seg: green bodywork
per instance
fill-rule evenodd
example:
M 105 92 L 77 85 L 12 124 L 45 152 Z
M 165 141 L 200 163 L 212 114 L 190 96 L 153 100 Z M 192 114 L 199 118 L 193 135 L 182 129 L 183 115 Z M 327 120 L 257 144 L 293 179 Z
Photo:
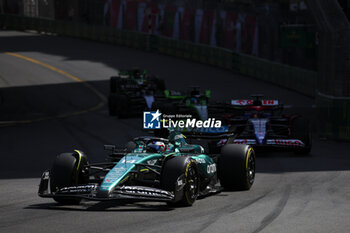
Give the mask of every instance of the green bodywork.
M 167 100 L 168 99 L 177 105 L 180 106 L 187 108 L 190 110 L 195 112 L 196 114 L 197 115 L 193 117 L 199 118 L 201 120 L 207 120 L 208 118 L 208 109 L 207 111 L 208 101 L 211 96 L 211 92 L 210 90 L 206 90 L 204 95 L 194 96 L 189 95 L 185 95 L 167 90 L 163 91 Z
M 114 189 L 121 181 L 125 180 L 130 172 L 135 169 L 137 169 L 136 164 L 147 163 L 148 161 L 160 159 L 159 158 L 164 155 L 160 154 L 159 154 L 137 153 L 130 153 L 125 156 L 118 162 L 116 164 L 108 173 L 105 177 L 100 187 L 100 190 L 110 191 Z M 143 167 L 139 167 L 137 168 L 141 168 Z
M 139 70 L 139 75 L 137 76 L 134 75 L 134 71 L 136 70 L 118 70 L 118 76 L 122 77 L 123 76 L 127 76 L 129 79 L 138 84 L 142 84 L 142 83 L 146 82 L 148 74 L 147 70 Z

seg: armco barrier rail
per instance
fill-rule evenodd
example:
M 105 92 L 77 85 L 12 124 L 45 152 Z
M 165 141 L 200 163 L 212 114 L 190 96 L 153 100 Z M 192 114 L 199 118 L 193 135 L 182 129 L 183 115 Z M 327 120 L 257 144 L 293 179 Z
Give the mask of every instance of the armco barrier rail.
M 350 100 L 346 99 L 333 98 L 319 93 L 315 94 L 317 74 L 316 72 L 269 61 L 252 56 L 236 53 L 225 49 L 176 40 L 165 37 L 145 34 L 136 32 L 122 31 L 109 27 L 83 24 L 83 23 L 59 21 L 38 18 L 34 18 L 12 15 L 0 15 L 0 28 L 4 28 L 18 30 L 36 30 L 36 31 L 86 39 L 130 47 L 169 55 L 219 67 L 232 70 L 240 74 L 249 76 L 288 88 L 308 96 L 315 97 L 317 101 L 319 114 L 319 126 L 320 134 L 326 137 L 350 140 Z
M 315 97 L 316 72 L 282 64 L 273 62 L 263 59 L 248 55 L 233 52 L 229 50 L 215 47 L 176 40 L 164 37 L 153 36 L 152 51 L 179 57 L 232 70 L 241 74 L 249 76 L 272 83 L 294 90 L 308 96 Z

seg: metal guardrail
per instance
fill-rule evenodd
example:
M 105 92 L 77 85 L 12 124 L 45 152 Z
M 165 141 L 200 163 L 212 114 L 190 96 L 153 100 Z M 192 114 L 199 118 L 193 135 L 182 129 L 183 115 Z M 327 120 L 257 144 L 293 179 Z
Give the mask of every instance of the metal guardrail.
M 244 54 L 236 53 L 226 49 L 176 40 L 169 38 L 157 36 L 152 36 L 152 51 L 161 53 L 211 65 L 232 70 L 240 74 L 248 76 L 285 87 L 301 93 L 305 95 L 313 97 L 315 96 L 316 76 L 316 72 L 278 63 Z
M 134 32 L 118 30 L 110 27 L 91 25 L 76 22 L 56 21 L 52 20 L 11 15 L 0 15 L 0 27 L 15 30 L 34 30 L 42 32 L 80 38 L 135 48 L 152 52 L 156 52 L 215 66 L 231 70 L 240 74 L 249 76 L 294 90 L 308 96 L 316 97 L 320 119 L 319 120 L 319 130 L 321 135 L 332 138 L 350 140 L 350 99 L 340 99 L 327 96 L 315 92 L 316 88 L 317 73 L 316 72 L 274 62 L 248 55 L 233 52 L 226 49 L 177 40 L 165 37 Z

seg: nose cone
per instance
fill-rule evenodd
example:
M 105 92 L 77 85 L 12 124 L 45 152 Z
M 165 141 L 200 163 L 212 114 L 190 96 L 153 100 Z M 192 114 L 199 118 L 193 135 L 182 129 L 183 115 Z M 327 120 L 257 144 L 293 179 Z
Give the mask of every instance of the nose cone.
M 265 142 L 266 136 L 266 131 L 262 132 L 258 132 L 256 136 L 257 143 L 259 144 L 263 144 Z
M 252 124 L 254 128 L 255 137 L 256 137 L 257 144 L 264 144 L 266 140 L 266 127 L 268 120 L 269 119 L 250 119 L 250 121 Z
M 99 198 L 108 198 L 110 194 L 109 190 L 106 190 L 98 189 L 96 196 Z
M 207 106 L 203 105 L 194 105 L 194 106 L 196 109 L 202 121 L 203 120 L 207 120 L 208 118 L 208 111 Z

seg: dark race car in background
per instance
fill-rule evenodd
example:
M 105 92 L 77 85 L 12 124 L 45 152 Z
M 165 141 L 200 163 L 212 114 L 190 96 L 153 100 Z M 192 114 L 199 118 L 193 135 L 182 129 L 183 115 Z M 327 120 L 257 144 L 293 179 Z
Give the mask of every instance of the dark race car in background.
M 159 99 L 159 101 L 155 102 L 154 109 L 158 109 L 164 114 L 171 115 L 175 114 L 186 115 L 190 115 L 194 118 L 204 120 L 208 119 L 208 112 L 209 102 L 211 95 L 211 90 L 206 90 L 205 92 L 201 92 L 199 87 L 191 87 L 189 91 L 184 91 L 164 90 L 164 99 Z
M 277 99 L 268 99 L 261 95 L 252 95 L 251 98 L 231 100 L 230 104 L 223 104 L 221 110 L 225 112 L 220 118 L 225 126 L 223 132 L 192 132 L 189 136 L 193 138 L 205 138 L 210 140 L 209 145 L 209 149 L 211 153 L 218 153 L 223 145 L 228 144 L 246 144 L 251 145 L 255 148 L 263 148 L 267 149 L 278 148 L 286 150 L 291 150 L 298 154 L 309 154 L 312 144 L 310 126 L 309 121 L 305 118 L 296 114 L 291 115 L 283 113 L 284 109 L 283 105 Z
M 228 190 L 249 190 L 254 182 L 255 172 L 255 157 L 254 150 L 248 145 L 227 145 L 223 147 L 221 154 L 218 159 L 215 155 L 208 155 L 200 145 L 188 144 L 181 133 L 172 130 L 168 139 L 147 136 L 136 138 L 128 144 L 126 149 L 118 149 L 114 146 L 104 146 L 110 153 L 106 162 L 90 164 L 86 155 L 82 151 L 76 150 L 72 153 L 65 153 L 58 155 L 51 169 L 44 172 L 41 181 L 38 194 L 42 197 L 52 198 L 62 204 L 78 204 L 83 199 L 99 201 L 120 200 L 149 201 L 162 201 L 172 204 L 178 204 L 188 206 L 192 205 L 198 197 L 216 193 L 220 191 L 222 187 Z
M 112 116 L 125 117 L 136 116 L 141 115 L 142 111 L 147 110 L 151 110 L 153 103 L 159 98 L 163 98 L 164 94 L 165 87 L 164 80 L 160 79 L 144 70 L 136 69 L 137 68 L 130 70 L 118 70 L 117 75 L 110 78 L 110 92 L 108 102 L 109 114 Z

